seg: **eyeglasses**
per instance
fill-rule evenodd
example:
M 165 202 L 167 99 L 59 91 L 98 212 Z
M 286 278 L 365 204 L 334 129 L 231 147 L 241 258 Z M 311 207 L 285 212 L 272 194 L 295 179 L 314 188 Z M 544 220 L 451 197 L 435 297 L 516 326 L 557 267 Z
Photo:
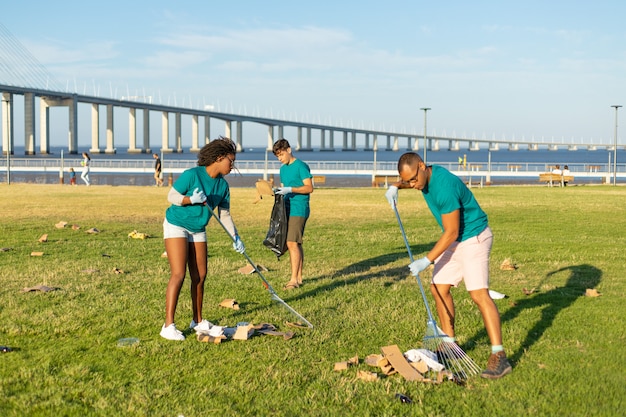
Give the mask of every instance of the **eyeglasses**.
M 231 170 L 235 170 L 236 173 L 240 175 L 242 175 L 241 174 L 235 165 L 235 159 L 232 159 L 228 156 L 225 157 L 230 161 L 230 164 Z

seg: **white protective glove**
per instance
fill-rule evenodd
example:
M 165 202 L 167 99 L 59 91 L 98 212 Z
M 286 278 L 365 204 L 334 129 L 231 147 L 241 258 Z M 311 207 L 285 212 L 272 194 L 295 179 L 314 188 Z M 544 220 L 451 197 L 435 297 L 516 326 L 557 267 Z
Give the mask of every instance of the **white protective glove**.
M 191 204 L 201 204 L 205 202 L 207 198 L 204 192 L 198 188 L 196 188 L 191 196 L 189 196 Z
M 233 243 L 233 249 L 239 253 L 242 254 L 245 252 L 245 247 L 239 236 L 235 236 L 235 240 Z
M 275 193 L 277 194 L 286 195 L 292 193 L 292 187 L 280 187 L 276 189 Z
M 392 209 L 397 205 L 398 197 L 398 187 L 394 186 L 395 185 L 390 185 L 385 195 Z
M 431 262 L 427 257 L 423 257 L 423 258 L 416 260 L 409 265 L 409 268 L 412 275 L 416 277 L 431 264 Z

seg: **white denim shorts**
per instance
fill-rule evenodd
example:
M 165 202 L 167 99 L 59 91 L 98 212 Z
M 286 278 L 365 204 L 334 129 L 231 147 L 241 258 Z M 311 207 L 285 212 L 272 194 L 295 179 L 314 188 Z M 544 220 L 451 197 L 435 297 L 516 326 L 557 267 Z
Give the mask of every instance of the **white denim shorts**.
M 174 225 L 170 223 L 165 219 L 163 223 L 164 239 L 175 238 L 186 238 L 188 242 L 207 242 L 206 232 L 199 232 L 195 233 L 188 230 L 182 227 Z
M 464 281 L 467 291 L 489 288 L 489 261 L 490 253 L 493 241 L 493 235 L 491 230 L 488 226 L 478 235 L 461 242 L 455 242 L 449 246 L 447 250 L 435 260 L 432 282 L 434 284 L 447 284 L 457 287 L 461 281 Z

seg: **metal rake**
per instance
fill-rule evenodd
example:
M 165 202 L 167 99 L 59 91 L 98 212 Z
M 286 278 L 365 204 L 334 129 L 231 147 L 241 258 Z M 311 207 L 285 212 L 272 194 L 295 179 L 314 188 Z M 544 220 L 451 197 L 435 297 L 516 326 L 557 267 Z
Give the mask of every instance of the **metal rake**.
M 426 309 L 428 317 L 426 333 L 423 339 L 423 344 L 425 348 L 437 354 L 438 361 L 456 376 L 459 380 L 465 380 L 470 376 L 478 374 L 482 371 L 471 358 L 441 329 L 438 326 L 434 319 L 420 278 L 416 277 Z M 411 262 L 414 261 L 411 249 L 398 211 L 394 202 L 394 210 L 408 253 Z

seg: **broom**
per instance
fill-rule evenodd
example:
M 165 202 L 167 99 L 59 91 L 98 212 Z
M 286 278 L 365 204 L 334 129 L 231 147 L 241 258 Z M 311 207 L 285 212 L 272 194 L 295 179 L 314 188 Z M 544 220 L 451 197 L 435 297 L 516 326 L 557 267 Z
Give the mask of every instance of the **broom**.
M 420 277 L 416 277 L 426 309 L 428 317 L 426 333 L 423 339 L 423 344 L 426 349 L 437 354 L 438 361 L 443 365 L 460 380 L 465 380 L 470 376 L 478 374 L 482 371 L 471 358 L 447 335 L 438 326 L 432 315 Z M 411 262 L 414 261 L 408 240 L 401 220 L 395 202 L 393 207 L 408 253 Z

